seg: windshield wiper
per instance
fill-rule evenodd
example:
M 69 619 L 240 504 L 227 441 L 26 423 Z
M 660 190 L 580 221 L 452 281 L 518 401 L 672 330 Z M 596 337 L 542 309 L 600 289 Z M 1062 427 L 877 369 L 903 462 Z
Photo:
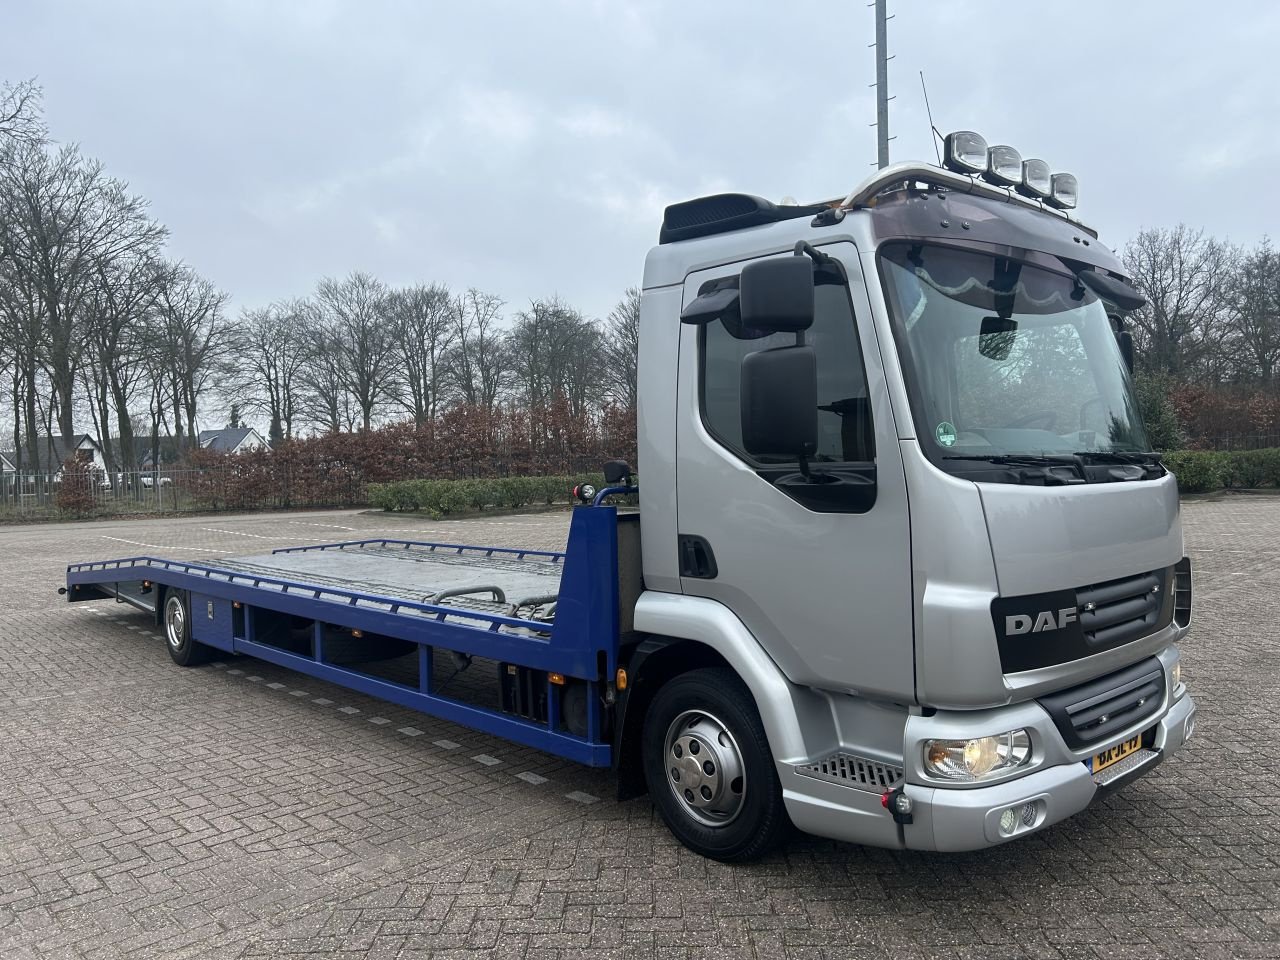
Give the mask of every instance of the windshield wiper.
M 1076 462 L 1072 455 L 1062 455 L 1058 456 L 1022 454 L 974 454 L 972 455 L 944 455 L 941 459 L 950 460 L 964 460 L 983 461 L 1003 465 L 1033 466 L 1060 465 L 1074 466 Z
M 1108 463 L 1131 464 L 1145 466 L 1150 464 L 1159 458 L 1159 454 L 1152 452 L 1125 452 L 1103 451 L 1084 451 L 1073 455 L 1082 458 L 1091 458 L 1099 462 Z
M 1036 478 L 1046 485 L 1073 485 L 1087 482 L 1083 465 L 1072 455 L 1051 456 L 1047 455 L 1013 454 L 944 455 L 942 459 L 980 461 L 1002 466 L 1034 468 L 1027 471 L 1018 471 L 1014 473 L 1024 483 Z

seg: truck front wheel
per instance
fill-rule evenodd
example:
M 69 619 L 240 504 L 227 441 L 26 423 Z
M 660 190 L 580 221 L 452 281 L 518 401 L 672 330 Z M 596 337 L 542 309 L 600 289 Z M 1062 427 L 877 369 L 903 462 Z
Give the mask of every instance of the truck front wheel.
M 193 639 L 191 632 L 191 622 L 189 605 L 186 592 L 178 590 L 170 590 L 166 595 L 163 610 L 163 623 L 167 648 L 172 661 L 181 666 L 195 666 L 208 660 L 209 648 Z
M 730 669 L 705 667 L 673 678 L 657 692 L 646 714 L 643 732 L 643 763 L 649 793 L 671 832 L 688 848 L 704 856 L 726 862 L 756 860 L 779 842 L 788 824 L 778 779 L 764 729 L 748 689 Z

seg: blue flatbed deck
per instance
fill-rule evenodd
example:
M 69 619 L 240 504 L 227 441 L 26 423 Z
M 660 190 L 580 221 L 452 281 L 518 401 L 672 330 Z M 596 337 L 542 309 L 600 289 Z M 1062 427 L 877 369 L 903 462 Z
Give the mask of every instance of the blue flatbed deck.
M 67 569 L 67 596 L 73 602 L 113 598 L 159 615 L 168 593 L 181 590 L 187 598 L 193 640 L 226 653 L 248 655 L 590 765 L 607 767 L 611 758 L 610 734 L 602 703 L 616 672 L 620 633 L 619 529 L 635 516 L 620 516 L 612 506 L 576 507 L 565 552 L 558 552 L 379 539 L 280 549 L 268 554 L 191 562 L 144 556 L 74 564 Z M 493 704 L 469 702 L 453 683 L 455 673 L 474 668 L 476 661 L 496 669 Z M 390 643 L 399 656 L 363 659 L 351 653 L 385 648 Z M 439 666 L 443 652 L 455 666 L 445 677 Z

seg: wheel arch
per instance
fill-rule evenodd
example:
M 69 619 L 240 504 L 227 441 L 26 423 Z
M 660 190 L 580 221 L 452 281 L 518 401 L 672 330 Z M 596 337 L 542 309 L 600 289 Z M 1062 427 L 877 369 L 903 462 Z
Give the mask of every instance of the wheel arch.
M 728 667 L 744 682 L 752 696 L 775 758 L 808 756 L 800 715 L 802 692 L 790 683 L 741 621 L 726 606 L 710 599 L 646 591 L 637 602 L 634 627 L 644 636 L 627 661 L 628 685 L 620 702 L 613 753 L 620 800 L 645 793 L 640 752 L 640 734 L 646 709 L 660 685 L 690 670 L 711 666 Z

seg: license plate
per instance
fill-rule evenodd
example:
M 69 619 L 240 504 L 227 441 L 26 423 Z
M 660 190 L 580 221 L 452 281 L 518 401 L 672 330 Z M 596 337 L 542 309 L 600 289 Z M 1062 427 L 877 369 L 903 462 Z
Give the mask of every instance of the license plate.
M 1091 758 L 1090 765 L 1091 772 L 1095 774 L 1111 766 L 1141 748 L 1142 735 L 1140 734 L 1096 754 Z

